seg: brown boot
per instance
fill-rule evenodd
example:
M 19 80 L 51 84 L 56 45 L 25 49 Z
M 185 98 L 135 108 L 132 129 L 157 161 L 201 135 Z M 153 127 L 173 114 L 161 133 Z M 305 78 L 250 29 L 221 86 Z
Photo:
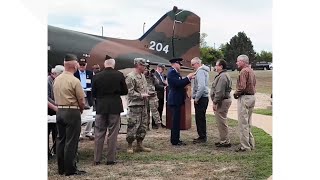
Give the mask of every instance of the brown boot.
M 133 154 L 133 150 L 132 143 L 128 143 L 127 153 L 129 154 Z
M 151 152 L 151 149 L 149 148 L 143 147 L 142 142 L 141 140 L 137 140 L 137 144 L 136 151 L 139 152 Z

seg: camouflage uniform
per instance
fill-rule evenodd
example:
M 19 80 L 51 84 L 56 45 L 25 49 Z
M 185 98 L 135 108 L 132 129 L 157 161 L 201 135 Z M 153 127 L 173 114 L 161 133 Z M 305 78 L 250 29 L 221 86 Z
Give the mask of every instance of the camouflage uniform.
M 159 104 L 158 103 L 159 99 L 158 99 L 156 90 L 155 89 L 155 85 L 159 83 L 157 78 L 155 78 L 153 74 L 150 74 L 150 76 L 146 76 L 147 83 L 148 89 L 148 93 L 150 96 L 148 99 L 147 109 L 148 121 L 148 126 L 149 128 L 150 120 L 150 109 L 153 117 L 156 124 L 160 124 L 161 122 L 161 121 L 158 109 Z
M 143 93 L 147 93 L 147 84 L 145 76 L 143 74 L 139 74 L 135 71 L 133 71 L 128 74 L 126 78 L 126 82 L 128 89 L 128 93 L 127 97 L 128 103 L 128 116 L 127 135 L 126 139 L 128 143 L 132 143 L 135 139 L 139 140 L 143 140 L 146 134 L 147 124 L 147 108 L 146 110 L 147 101 L 140 95 Z

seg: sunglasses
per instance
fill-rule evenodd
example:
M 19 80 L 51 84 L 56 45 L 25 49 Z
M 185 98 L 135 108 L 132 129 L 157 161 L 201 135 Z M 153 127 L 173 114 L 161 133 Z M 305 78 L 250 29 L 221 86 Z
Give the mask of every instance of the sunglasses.
M 81 64 L 83 63 L 79 64 L 81 66 L 85 66 L 87 64 Z

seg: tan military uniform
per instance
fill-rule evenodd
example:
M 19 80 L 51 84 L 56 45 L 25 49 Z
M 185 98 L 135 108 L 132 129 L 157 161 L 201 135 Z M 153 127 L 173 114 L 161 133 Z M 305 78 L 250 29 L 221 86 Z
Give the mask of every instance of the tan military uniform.
M 157 79 L 152 75 L 146 77 L 148 90 L 148 94 L 151 96 L 148 99 L 147 109 L 148 119 L 148 125 L 147 125 L 149 128 L 150 120 L 150 110 L 152 114 L 152 116 L 156 124 L 160 124 L 161 126 L 161 120 L 158 109 L 159 104 L 158 103 L 159 99 L 158 99 L 156 90 L 155 89 L 155 84 L 158 83 L 159 83 Z
M 141 94 L 149 92 L 147 90 L 147 82 L 145 77 L 143 74 L 139 74 L 134 71 L 130 73 L 129 73 L 126 78 L 126 82 L 128 90 L 127 101 L 128 99 L 128 118 L 127 133 L 127 137 L 126 139 L 128 143 L 132 143 L 135 139 L 139 140 L 143 140 L 146 134 L 147 124 L 148 124 L 147 119 L 147 110 L 146 106 L 148 101 L 144 99 Z
M 58 105 L 58 110 L 56 119 L 57 129 L 58 134 L 57 137 L 57 154 L 58 170 L 60 174 L 70 174 L 74 173 L 77 169 L 75 162 L 76 162 L 76 154 L 78 146 L 79 137 L 81 129 L 81 115 L 78 101 L 86 96 L 82 88 L 80 81 L 71 73 L 65 71 L 55 79 L 53 86 L 53 90 L 56 104 Z

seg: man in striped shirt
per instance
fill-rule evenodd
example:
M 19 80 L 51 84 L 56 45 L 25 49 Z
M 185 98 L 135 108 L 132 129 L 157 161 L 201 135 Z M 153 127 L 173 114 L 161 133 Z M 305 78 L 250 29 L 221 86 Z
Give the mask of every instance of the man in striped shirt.
M 238 79 L 237 78 L 236 90 L 234 94 L 234 98 L 238 100 L 237 106 L 238 116 L 238 123 L 240 134 L 240 142 L 241 146 L 235 152 L 244 151 L 250 151 L 254 149 L 255 145 L 254 138 L 251 131 L 252 125 L 252 114 L 255 104 L 255 98 L 254 94 L 256 93 L 255 84 L 256 86 L 256 79 L 255 75 L 253 71 L 249 66 L 249 59 L 247 55 L 239 55 L 237 58 L 237 67 L 241 70 Z

